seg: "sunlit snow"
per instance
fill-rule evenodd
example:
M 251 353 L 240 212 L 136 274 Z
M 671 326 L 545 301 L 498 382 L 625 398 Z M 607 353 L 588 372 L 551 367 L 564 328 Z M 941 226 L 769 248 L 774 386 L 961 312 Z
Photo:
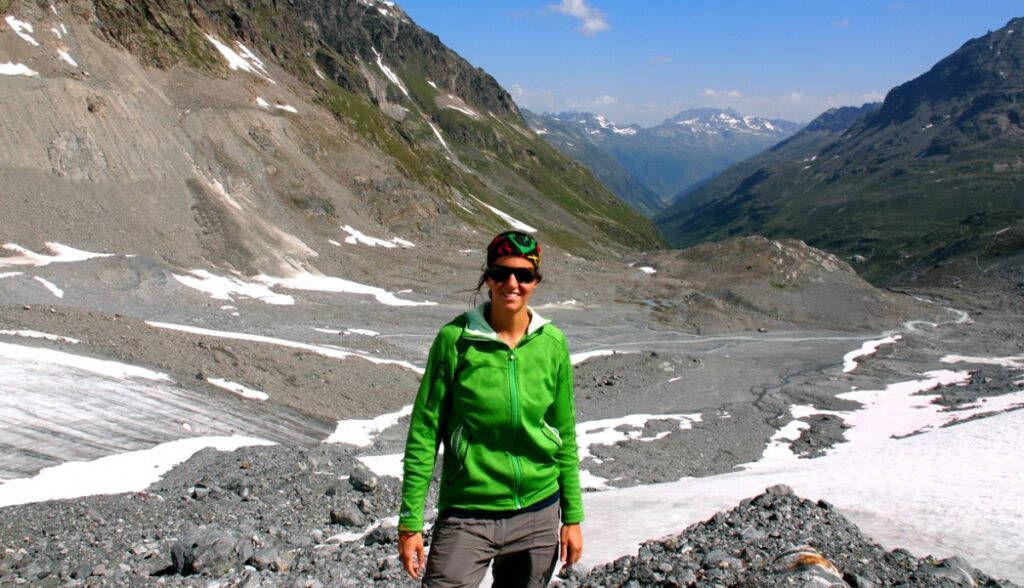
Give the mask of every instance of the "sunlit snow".
M 34 46 L 38 46 L 40 45 L 31 35 L 34 31 L 33 25 L 29 23 L 19 20 L 11 14 L 4 19 L 15 33 L 24 40 Z
M 668 420 L 677 421 L 679 429 L 690 429 L 694 423 L 701 420 L 701 414 L 633 414 L 622 417 L 583 422 L 576 425 L 576 440 L 581 462 L 592 456 L 590 449 L 591 445 L 613 445 L 620 442 L 631 441 L 655 441 L 669 435 L 672 431 L 664 431 L 650 437 L 643 437 L 643 429 L 649 421 Z M 586 483 L 581 482 L 583 489 L 606 489 L 606 479 L 598 477 L 587 471 Z
M 146 321 L 150 326 L 212 337 L 237 340 L 244 340 L 303 350 L 327 357 L 339 359 L 345 359 L 355 357 L 377 364 L 394 365 L 411 370 L 419 374 L 423 374 L 423 369 L 403 360 L 382 359 L 371 355 L 342 349 L 337 347 L 317 345 L 283 339 L 251 334 L 226 331 L 221 331 L 190 326 L 152 321 Z
M 43 278 L 38 276 L 34 276 L 33 279 L 40 283 L 56 297 L 59 298 L 63 298 L 64 294 L 63 290 L 51 282 Z
M 407 248 L 416 246 L 411 242 L 401 238 L 395 237 L 388 240 L 367 236 L 349 225 L 345 225 L 340 228 L 350 235 L 344 241 L 350 244 L 362 244 L 372 246 L 380 246 L 386 248 L 406 247 Z
M 638 268 L 638 269 L 643 272 L 648 274 L 652 274 L 656 273 L 656 269 L 652 267 L 648 266 L 642 266 Z
M 217 378 L 208 378 L 207 381 L 212 384 L 235 393 L 245 398 L 264 401 L 268 399 L 269 395 L 264 392 L 248 388 L 240 384 L 223 379 Z
M 65 499 L 94 495 L 142 491 L 160 479 L 162 475 L 200 450 L 209 447 L 214 447 L 222 451 L 232 451 L 240 447 L 258 445 L 273 445 L 270 441 L 237 435 L 226 437 L 192 437 L 160 444 L 149 449 L 107 456 L 89 462 L 69 462 L 42 470 L 34 477 L 6 481 L 0 485 L 0 507 L 50 500 Z
M 0 342 L 0 356 L 12 359 L 51 364 L 80 370 L 112 378 L 125 380 L 135 378 L 156 381 L 171 381 L 168 375 L 147 369 L 127 364 L 77 355 L 45 348 L 31 347 Z
M 376 57 L 376 63 L 383 73 L 384 73 L 388 80 L 395 84 L 402 92 L 407 97 L 409 97 L 409 93 L 402 81 L 389 67 L 384 64 L 382 56 L 374 46 L 372 49 Z
M 269 108 L 270 104 L 264 99 L 261 97 L 257 96 L 256 98 L 256 102 L 258 106 L 265 109 Z
M 93 253 L 80 250 L 54 242 L 45 242 L 45 247 L 54 255 L 44 255 L 30 251 L 13 243 L 7 243 L 1 246 L 4 249 L 21 254 L 17 256 L 0 256 L 0 266 L 22 265 L 45 266 L 51 263 L 65 263 L 83 261 L 94 258 L 111 256 L 114 254 Z
M 295 114 L 299 111 L 294 107 L 287 104 L 283 104 L 277 103 L 279 104 L 275 104 L 275 108 L 281 110 Z
M 447 143 L 444 139 L 440 131 L 434 123 L 427 121 L 428 126 L 429 126 L 443 146 L 444 148 L 450 152 L 451 150 Z
M 67 51 L 59 49 L 58 48 L 57 52 L 62 59 L 69 64 L 74 67 L 79 67 L 77 63 L 70 55 Z
M 500 217 L 511 226 L 515 229 L 531 233 L 535 232 L 538 230 L 516 219 L 504 212 L 496 208 L 485 203 L 475 196 L 469 195 L 475 200 L 495 214 Z
M 0 64 L 0 74 L 4 75 L 15 76 L 37 77 L 40 74 L 25 65 L 20 63 L 16 64 L 11 62 L 8 62 Z
M 47 333 L 31 330 L 0 330 L 0 335 L 8 335 L 29 338 L 33 338 L 44 339 L 58 342 L 62 342 L 74 344 L 81 343 L 78 339 Z
M 943 363 L 970 363 L 986 365 L 995 365 L 1010 368 L 1024 369 L 1024 355 L 998 358 L 987 358 L 957 355 L 946 355 L 939 360 Z
M 350 419 L 339 421 L 335 432 L 326 439 L 324 443 L 344 443 L 362 447 L 367 447 L 373 444 L 374 437 L 381 432 L 395 425 L 403 417 L 411 414 L 412 404 L 405 406 L 397 412 L 384 414 L 369 420 Z
M 289 289 L 325 292 L 360 294 L 370 295 L 376 298 L 379 303 L 390 306 L 432 306 L 438 304 L 430 301 L 415 301 L 397 297 L 394 293 L 388 292 L 381 288 L 362 284 L 344 279 L 298 271 L 287 277 L 275 277 L 263 275 L 255 276 L 254 280 L 272 286 L 278 286 Z
M 575 365 L 593 357 L 614 355 L 616 352 L 610 349 L 599 349 L 591 351 L 571 354 L 570 359 L 571 363 Z
M 239 277 L 219 276 L 204 270 L 192 270 L 189 275 L 171 274 L 175 279 L 186 286 L 209 294 L 213 299 L 222 300 L 233 300 L 232 295 L 240 296 L 258 300 L 268 304 L 279 305 L 292 305 L 296 302 L 292 296 L 277 293 L 271 290 L 268 285 L 249 282 Z
M 881 345 L 887 345 L 892 344 L 903 338 L 899 335 L 892 335 L 879 340 L 867 341 L 857 350 L 845 354 L 843 358 L 843 372 L 846 373 L 853 371 L 858 365 L 857 359 L 874 354 Z
M 270 78 L 265 69 L 263 62 L 244 46 L 240 42 L 235 42 L 240 51 L 237 52 L 212 35 L 208 34 L 205 36 L 212 43 L 225 59 L 228 63 L 229 68 L 233 70 L 240 70 L 248 72 L 263 78 L 275 84 L 277 83 Z

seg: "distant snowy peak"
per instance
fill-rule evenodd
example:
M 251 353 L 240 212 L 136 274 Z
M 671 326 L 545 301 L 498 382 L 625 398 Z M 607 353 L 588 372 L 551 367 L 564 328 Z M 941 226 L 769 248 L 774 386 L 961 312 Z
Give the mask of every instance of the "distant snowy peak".
M 562 113 L 544 115 L 563 123 L 572 123 L 582 125 L 585 132 L 591 135 L 598 135 L 611 133 L 626 136 L 635 136 L 641 128 L 635 125 L 621 126 L 609 120 L 603 115 L 587 112 L 583 113 L 575 112 L 564 112 Z
M 718 134 L 724 132 L 788 136 L 801 126 L 787 121 L 773 120 L 752 116 L 744 116 L 731 109 L 722 110 L 711 108 L 685 110 L 664 122 L 662 126 L 669 126 L 686 129 L 692 132 L 700 134 Z

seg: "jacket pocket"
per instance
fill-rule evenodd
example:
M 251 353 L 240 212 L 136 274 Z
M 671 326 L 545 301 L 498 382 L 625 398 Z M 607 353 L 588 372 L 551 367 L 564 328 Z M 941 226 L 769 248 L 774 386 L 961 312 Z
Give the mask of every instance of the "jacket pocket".
M 444 397 L 448 372 L 448 366 L 447 362 L 440 362 L 437 366 L 433 375 L 433 379 L 429 390 L 427 402 L 427 407 L 430 411 L 436 409 L 438 402 Z
M 452 452 L 449 470 L 450 474 L 449 481 L 453 481 L 461 476 L 467 470 L 465 462 L 472 437 L 468 429 L 460 423 L 452 432 L 450 436 L 448 445 Z
M 547 423 L 542 421 L 542 430 L 543 434 L 557 445 L 560 450 L 562 448 L 563 444 L 560 434 L 558 430 Z

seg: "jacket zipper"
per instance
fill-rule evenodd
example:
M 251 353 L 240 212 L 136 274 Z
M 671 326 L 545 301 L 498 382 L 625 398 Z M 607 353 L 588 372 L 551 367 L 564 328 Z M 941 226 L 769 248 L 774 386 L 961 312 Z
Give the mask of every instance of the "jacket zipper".
M 516 375 L 516 359 L 514 349 L 509 349 L 509 371 L 510 393 L 512 413 L 513 441 L 518 433 L 520 425 L 519 404 Z M 522 508 L 521 498 L 522 476 L 521 467 L 518 456 L 513 452 L 512 456 L 512 460 L 514 479 L 513 492 L 514 508 L 517 510 Z

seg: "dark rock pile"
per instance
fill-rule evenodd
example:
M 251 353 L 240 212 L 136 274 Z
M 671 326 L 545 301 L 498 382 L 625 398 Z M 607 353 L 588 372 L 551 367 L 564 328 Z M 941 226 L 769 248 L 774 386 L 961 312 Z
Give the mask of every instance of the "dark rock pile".
M 412 586 L 396 558 L 394 515 L 398 511 L 400 487 L 398 479 L 374 476 L 343 446 L 308 448 L 273 446 L 241 449 L 232 453 L 203 450 L 144 492 L 41 503 L 0 509 L 0 586 L 211 586 L 226 587 Z M 637 556 L 625 557 L 582 574 L 570 570 L 559 580 L 567 586 L 853 586 L 1014 586 L 988 577 L 958 558 L 941 561 L 918 559 L 901 550 L 889 552 L 866 540 L 851 523 L 823 503 L 807 502 L 780 485 L 670 539 L 645 543 Z
M 281 446 L 244 448 L 230 454 L 206 449 L 173 470 L 145 492 L 67 500 L 10 507 L 0 510 L 0 586 L 128 586 L 151 585 L 178 586 L 321 586 L 408 585 L 395 556 L 396 529 L 386 521 L 397 513 L 400 497 L 400 481 L 389 477 L 378 478 L 350 454 L 351 448 L 326 445 L 315 449 Z
M 788 486 L 770 487 L 764 494 L 744 501 L 731 511 L 718 513 L 708 520 L 694 525 L 675 537 L 644 543 L 636 556 L 627 556 L 595 568 L 585 575 L 569 571 L 562 576 L 566 586 L 581 587 L 697 586 L 702 587 L 728 586 L 773 588 L 786 586 L 867 588 L 888 586 L 913 587 L 960 587 L 973 586 L 1012 587 L 1012 583 L 991 578 L 958 557 L 942 560 L 915 557 L 902 548 L 888 551 L 865 538 L 856 527 L 824 501 L 815 502 L 797 497 Z

